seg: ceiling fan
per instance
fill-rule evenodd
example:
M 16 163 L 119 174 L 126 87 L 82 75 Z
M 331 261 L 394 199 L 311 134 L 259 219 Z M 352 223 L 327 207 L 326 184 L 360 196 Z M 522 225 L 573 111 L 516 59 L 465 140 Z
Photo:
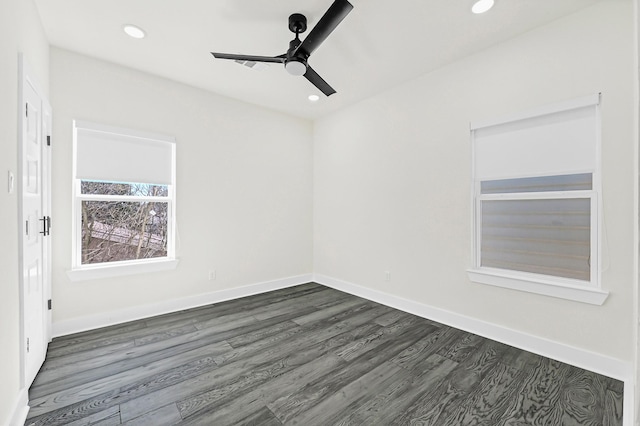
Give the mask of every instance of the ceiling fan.
M 335 0 L 306 38 L 302 42 L 298 35 L 305 32 L 307 28 L 307 20 L 305 16 L 299 13 L 295 13 L 289 16 L 289 29 L 295 33 L 295 38 L 289 42 L 289 48 L 286 53 L 274 57 L 210 52 L 215 58 L 245 61 L 276 63 L 283 63 L 288 73 L 297 76 L 303 76 L 327 96 L 337 92 L 308 65 L 308 58 L 333 31 L 354 7 L 346 0 Z

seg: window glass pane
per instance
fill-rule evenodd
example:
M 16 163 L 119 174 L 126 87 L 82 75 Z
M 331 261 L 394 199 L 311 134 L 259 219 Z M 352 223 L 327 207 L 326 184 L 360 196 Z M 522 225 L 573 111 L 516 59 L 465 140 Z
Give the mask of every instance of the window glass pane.
M 160 196 L 164 197 L 168 196 L 168 185 L 156 185 L 140 183 L 128 183 L 108 182 L 83 180 L 81 183 L 81 194 L 109 195 L 143 196 Z
M 527 272 L 590 281 L 590 244 L 591 200 L 587 198 L 574 199 L 522 200 L 482 201 L 481 258 L 481 266 Z
M 592 173 L 586 173 L 584 174 L 562 175 L 538 177 L 510 179 L 494 180 L 481 182 L 481 194 L 507 193 L 541 192 L 558 191 L 587 190 L 592 190 Z
M 163 257 L 167 257 L 168 202 L 131 202 L 109 201 L 82 201 L 82 264 L 86 264 Z

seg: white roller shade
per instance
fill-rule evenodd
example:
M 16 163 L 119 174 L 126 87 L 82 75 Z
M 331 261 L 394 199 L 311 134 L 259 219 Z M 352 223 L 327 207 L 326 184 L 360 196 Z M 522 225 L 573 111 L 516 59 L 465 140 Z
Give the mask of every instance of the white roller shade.
M 175 144 L 173 138 L 165 136 L 124 129 L 119 129 L 87 122 L 75 122 L 76 166 L 76 179 L 121 182 L 132 182 L 169 185 L 173 183 L 174 167 L 174 156 Z
M 591 269 L 590 261 L 591 251 L 591 198 L 572 198 L 570 199 L 514 200 L 491 200 L 482 202 L 481 266 L 534 273 L 589 281 Z
M 594 95 L 544 110 L 496 122 L 472 126 L 474 146 L 474 175 L 477 180 L 576 173 L 592 171 L 596 170 L 598 140 L 599 136 L 597 104 L 600 96 Z

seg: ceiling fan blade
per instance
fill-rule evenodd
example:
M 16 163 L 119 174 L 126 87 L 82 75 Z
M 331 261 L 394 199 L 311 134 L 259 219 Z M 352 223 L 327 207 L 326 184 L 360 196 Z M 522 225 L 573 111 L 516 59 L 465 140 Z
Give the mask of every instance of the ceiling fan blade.
M 297 52 L 303 52 L 308 56 L 325 40 L 348 14 L 353 9 L 353 5 L 346 0 L 335 0 L 316 25 L 307 36 L 297 49 Z
M 309 66 L 307 66 L 307 69 L 304 75 L 304 77 L 321 91 L 322 91 L 327 97 L 337 92 Z
M 285 55 L 274 57 L 261 56 L 251 55 L 231 54 L 212 52 L 211 53 L 214 57 L 218 59 L 225 59 L 247 61 L 261 62 L 278 63 L 284 63 Z

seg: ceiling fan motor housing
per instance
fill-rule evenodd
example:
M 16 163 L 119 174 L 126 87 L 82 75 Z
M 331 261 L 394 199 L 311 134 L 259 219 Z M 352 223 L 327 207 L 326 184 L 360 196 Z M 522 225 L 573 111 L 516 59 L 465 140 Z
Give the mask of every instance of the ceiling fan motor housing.
M 303 52 L 298 50 L 298 47 L 301 43 L 298 34 L 306 30 L 306 17 L 301 14 L 292 14 L 289 18 L 289 28 L 297 35 L 294 39 L 290 41 L 284 64 L 286 70 L 290 75 L 297 76 L 301 76 L 305 74 L 307 69 L 307 63 L 308 55 Z

